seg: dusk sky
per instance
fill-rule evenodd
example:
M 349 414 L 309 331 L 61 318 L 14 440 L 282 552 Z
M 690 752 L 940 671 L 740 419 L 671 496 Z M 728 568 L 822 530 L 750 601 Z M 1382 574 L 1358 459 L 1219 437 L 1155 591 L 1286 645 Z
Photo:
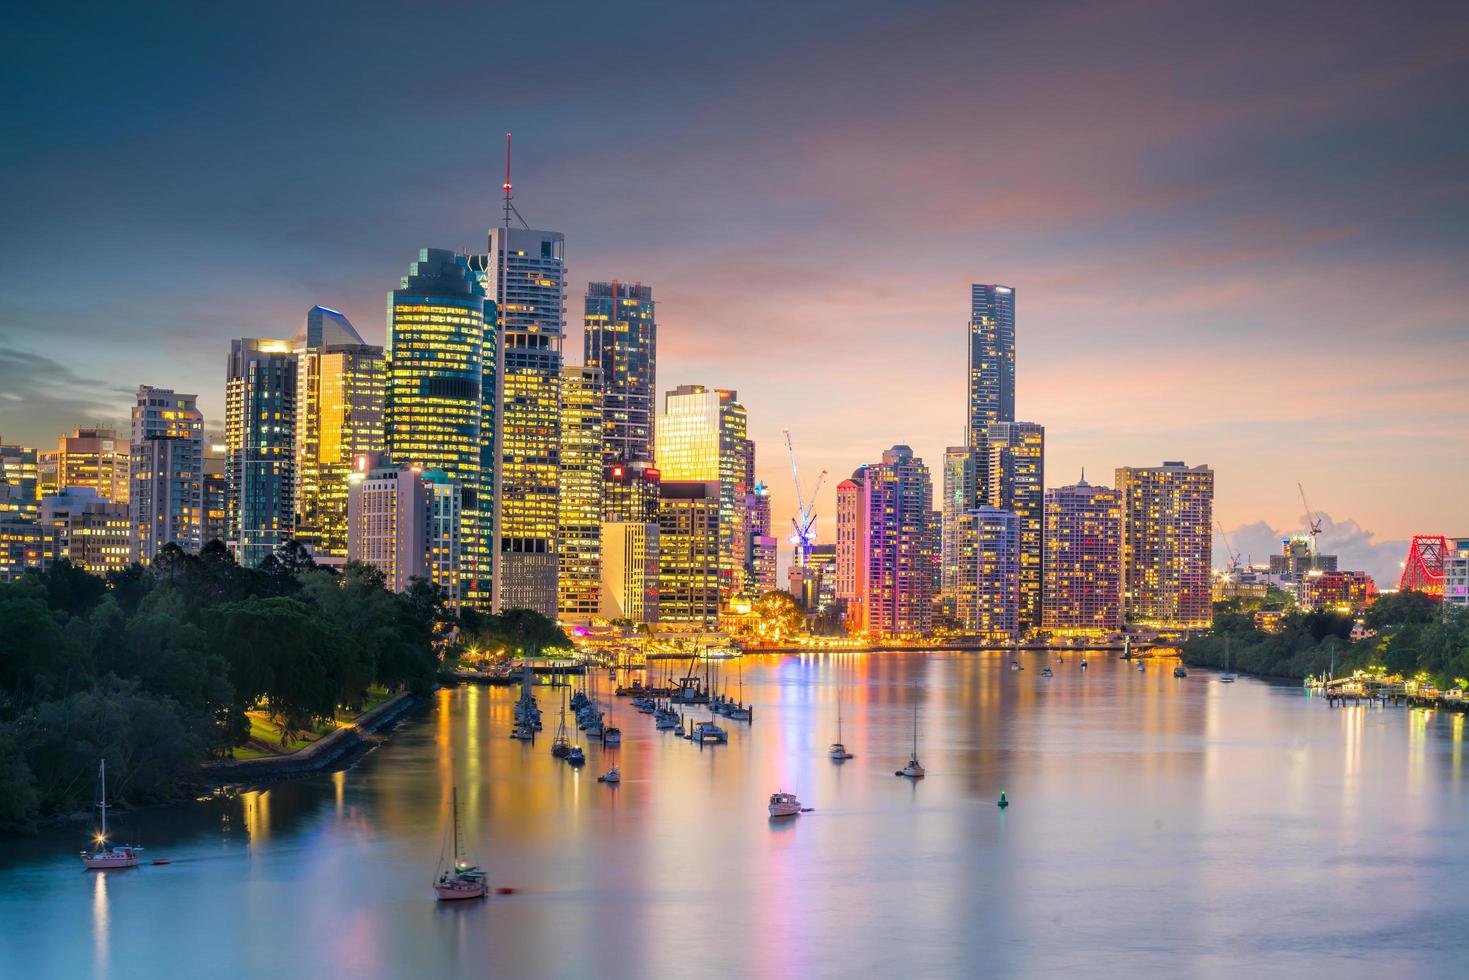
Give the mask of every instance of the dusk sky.
M 807 481 L 828 468 L 820 535 L 831 542 L 834 482 L 893 443 L 909 443 L 939 476 L 943 447 L 963 441 L 968 284 L 997 281 L 1017 287 L 1018 416 L 1047 425 L 1047 484 L 1112 483 L 1114 466 L 1180 460 L 1217 470 L 1216 514 L 1256 559 L 1303 520 L 1296 481 L 1331 522 L 1320 546 L 1392 586 L 1408 534 L 1469 532 L 1469 5 L 1324 3 L 870 4 L 843 1 L 776 4 L 340 4 L 19 6 L 8 14 L 3 69 L 3 276 L 0 280 L 0 437 L 48 449 L 71 424 L 123 419 L 138 383 L 198 392 L 211 429 L 221 428 L 225 358 L 231 338 L 290 336 L 313 303 L 344 310 L 370 341 L 383 342 L 385 297 L 422 246 L 480 250 L 497 213 L 504 133 L 514 131 L 516 203 L 531 226 L 564 232 L 569 273 L 567 362 L 581 361 L 580 300 L 587 280 L 642 280 L 658 299 L 660 390 L 690 382 L 739 390 L 780 523 L 795 507 L 781 430 L 791 428 Z

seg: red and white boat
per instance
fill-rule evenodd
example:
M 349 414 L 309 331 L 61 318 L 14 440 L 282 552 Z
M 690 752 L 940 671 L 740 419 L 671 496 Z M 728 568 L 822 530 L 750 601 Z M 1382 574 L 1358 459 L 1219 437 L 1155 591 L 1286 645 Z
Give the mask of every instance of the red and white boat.
M 443 856 L 441 851 L 440 866 L 434 886 L 438 900 L 445 901 L 484 898 L 488 891 L 485 872 L 461 858 L 462 847 L 459 820 L 457 810 L 457 786 L 452 789 L 452 823 L 453 849 L 452 864 L 447 867 L 443 866 Z
M 770 795 L 768 810 L 771 818 L 795 816 L 801 812 L 801 804 L 794 794 L 783 792 L 778 792 Z
M 105 758 L 99 764 L 98 784 L 95 809 L 99 816 L 94 828 L 92 850 L 81 852 L 80 856 L 86 870 L 117 870 L 137 867 L 139 863 L 139 853 L 144 849 L 134 845 L 116 845 L 108 841 L 106 811 Z

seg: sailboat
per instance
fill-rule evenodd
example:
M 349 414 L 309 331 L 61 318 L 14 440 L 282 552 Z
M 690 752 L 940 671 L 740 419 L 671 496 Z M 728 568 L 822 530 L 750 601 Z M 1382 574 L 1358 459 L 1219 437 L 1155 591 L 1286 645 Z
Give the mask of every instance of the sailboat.
M 94 824 L 93 850 L 81 852 L 81 860 L 87 870 L 127 869 L 137 867 L 139 860 L 138 854 L 143 848 L 132 845 L 114 845 L 108 841 L 105 763 L 103 758 L 99 764 L 97 792 L 94 806 L 98 822 Z
M 463 858 L 460 826 L 457 808 L 457 785 L 451 794 L 453 848 L 452 865 L 445 869 L 443 862 L 444 855 L 441 848 L 440 862 L 434 888 L 438 899 L 442 901 L 481 898 L 487 894 L 486 876 L 483 871 Z
M 565 758 L 569 754 L 570 748 L 566 725 L 566 696 L 564 689 L 559 721 L 555 737 L 552 742 L 551 753 L 555 758 Z
M 925 770 L 919 762 L 916 751 L 917 745 L 918 723 L 918 701 L 915 684 L 914 700 L 913 743 L 912 754 L 908 763 L 905 767 L 895 772 L 897 776 L 912 778 L 921 778 L 925 776 Z
M 1234 683 L 1237 679 L 1236 675 L 1229 670 L 1229 654 L 1230 650 L 1229 639 L 1226 635 L 1225 639 L 1224 670 L 1220 677 L 1220 683 Z
M 838 725 L 837 740 L 829 746 L 828 757 L 834 761 L 842 761 L 853 758 L 853 754 L 847 750 L 842 740 L 842 734 L 841 713 L 842 701 L 839 694 L 838 699 Z
M 750 721 L 752 717 L 752 709 L 743 703 L 743 672 L 742 667 L 743 661 L 741 657 L 737 666 L 738 672 L 738 700 L 732 707 L 727 707 L 725 713 L 732 721 Z

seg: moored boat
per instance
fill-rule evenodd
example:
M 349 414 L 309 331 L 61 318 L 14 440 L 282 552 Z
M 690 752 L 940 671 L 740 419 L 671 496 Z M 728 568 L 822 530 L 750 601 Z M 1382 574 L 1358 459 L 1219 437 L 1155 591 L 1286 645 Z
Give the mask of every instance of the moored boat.
M 770 795 L 768 806 L 769 816 L 773 818 L 788 817 L 798 815 L 801 811 L 801 805 L 795 794 L 780 791 Z
M 484 871 L 462 858 L 462 842 L 457 807 L 457 785 L 451 792 L 452 829 L 453 847 L 452 863 L 447 867 L 443 867 L 444 856 L 441 851 L 440 862 L 441 868 L 435 880 L 435 892 L 438 900 L 443 901 L 483 898 L 487 893 L 486 877 Z
M 105 759 L 99 762 L 97 792 L 94 807 L 97 822 L 94 826 L 91 850 L 81 852 L 81 859 L 86 870 L 116 870 L 138 867 L 139 853 L 144 849 L 138 846 L 113 844 L 108 840 Z

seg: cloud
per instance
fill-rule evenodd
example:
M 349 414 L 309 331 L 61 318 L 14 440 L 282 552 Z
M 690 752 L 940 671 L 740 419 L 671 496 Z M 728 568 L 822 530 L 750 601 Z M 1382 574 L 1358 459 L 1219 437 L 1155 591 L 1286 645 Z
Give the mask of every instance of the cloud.
M 63 429 L 71 424 L 108 423 L 127 418 L 130 405 L 134 397 L 133 390 L 81 374 L 59 362 L 43 356 L 13 348 L 0 347 L 0 434 L 8 443 L 51 448 Z
M 1316 541 L 1319 554 L 1338 556 L 1338 569 L 1367 571 L 1381 588 L 1395 588 L 1409 542 L 1405 540 L 1381 540 L 1354 519 L 1336 521 L 1328 513 L 1317 512 L 1322 529 Z M 1301 514 L 1299 526 L 1290 530 L 1275 529 L 1263 519 L 1228 530 L 1229 543 L 1244 560 L 1263 565 L 1270 555 L 1280 552 L 1282 538 L 1304 533 L 1306 526 L 1306 516 Z M 1216 567 L 1223 567 L 1230 556 L 1223 540 L 1216 532 L 1214 539 L 1214 560 Z

